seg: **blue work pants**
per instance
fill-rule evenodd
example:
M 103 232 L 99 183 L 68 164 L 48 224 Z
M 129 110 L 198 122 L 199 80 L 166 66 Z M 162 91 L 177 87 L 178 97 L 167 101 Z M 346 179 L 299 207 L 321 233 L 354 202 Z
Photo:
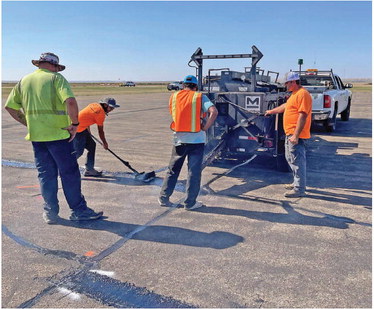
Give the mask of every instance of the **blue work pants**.
M 74 212 L 79 212 L 84 211 L 87 207 L 85 199 L 81 192 L 81 177 L 73 145 L 74 144 L 67 139 L 61 140 L 46 142 L 32 142 L 34 153 L 36 167 L 38 171 L 38 176 L 40 184 L 42 196 L 44 200 L 44 210 L 51 215 L 57 215 L 59 212 L 59 203 L 57 195 L 58 189 L 58 175 L 60 175 L 63 191 L 67 202 L 70 208 Z

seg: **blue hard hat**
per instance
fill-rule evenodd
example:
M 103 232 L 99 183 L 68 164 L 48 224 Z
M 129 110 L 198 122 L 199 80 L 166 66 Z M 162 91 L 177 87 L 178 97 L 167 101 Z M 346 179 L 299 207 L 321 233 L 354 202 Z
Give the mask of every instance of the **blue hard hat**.
M 196 84 L 197 86 L 198 82 L 196 77 L 192 75 L 187 75 L 189 76 L 186 76 L 183 82 L 183 83 L 188 84 L 186 83 L 192 84 Z

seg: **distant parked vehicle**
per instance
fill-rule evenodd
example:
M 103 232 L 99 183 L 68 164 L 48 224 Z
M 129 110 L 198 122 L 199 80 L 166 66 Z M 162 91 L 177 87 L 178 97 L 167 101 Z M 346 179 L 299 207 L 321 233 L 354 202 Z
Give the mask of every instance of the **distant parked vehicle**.
M 183 82 L 181 81 L 174 81 L 176 82 L 172 82 L 167 85 L 167 88 L 169 91 L 174 90 L 179 90 L 183 89 Z
M 119 86 L 128 87 L 135 87 L 136 86 L 134 82 L 130 81 L 128 81 L 124 83 Z

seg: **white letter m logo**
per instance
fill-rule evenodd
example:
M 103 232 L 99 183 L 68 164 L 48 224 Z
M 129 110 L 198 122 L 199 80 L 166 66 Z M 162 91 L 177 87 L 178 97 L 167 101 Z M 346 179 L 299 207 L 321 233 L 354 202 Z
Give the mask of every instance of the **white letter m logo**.
M 245 99 L 245 109 L 252 112 L 260 112 L 260 108 L 261 96 L 246 96 Z

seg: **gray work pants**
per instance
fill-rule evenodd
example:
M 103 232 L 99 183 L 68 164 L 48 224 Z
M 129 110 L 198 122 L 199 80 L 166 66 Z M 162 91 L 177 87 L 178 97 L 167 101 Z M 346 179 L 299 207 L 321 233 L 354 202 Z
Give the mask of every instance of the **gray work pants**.
M 289 139 L 292 136 L 290 135 L 286 137 L 285 146 L 285 153 L 286 159 L 292 171 L 293 175 L 293 182 L 294 190 L 301 193 L 304 193 L 306 189 L 306 158 L 305 139 L 299 139 L 297 144 L 295 145 L 290 142 Z
M 204 153 L 204 143 L 199 144 L 184 144 L 177 146 L 173 146 L 172 153 L 167 173 L 164 179 L 160 195 L 160 199 L 164 201 L 169 200 L 169 198 L 172 194 L 175 188 L 177 181 L 179 175 L 186 157 L 188 158 L 188 175 L 186 191 L 187 195 L 183 204 L 187 207 L 193 206 L 196 202 L 200 189 L 203 157 Z

